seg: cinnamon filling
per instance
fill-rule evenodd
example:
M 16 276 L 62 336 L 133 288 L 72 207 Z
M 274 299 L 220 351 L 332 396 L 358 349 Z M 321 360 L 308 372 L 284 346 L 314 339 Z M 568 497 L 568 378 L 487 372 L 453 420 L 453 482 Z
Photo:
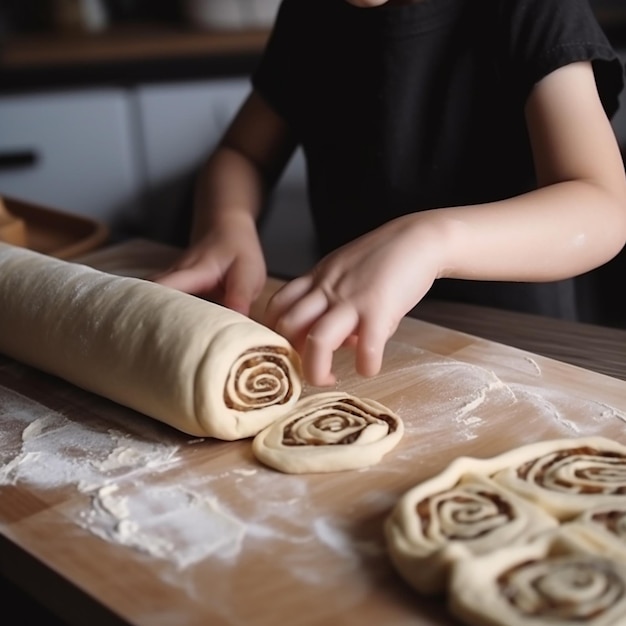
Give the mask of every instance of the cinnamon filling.
M 517 470 L 517 474 L 520 479 L 545 486 L 549 483 L 555 488 L 561 488 L 565 491 L 572 489 L 572 482 L 559 476 L 559 468 L 567 465 L 568 459 L 573 463 L 577 461 L 581 461 L 581 466 L 574 469 L 573 476 L 580 480 L 580 484 L 575 485 L 579 494 L 614 494 L 621 495 L 626 494 L 626 457 L 619 453 L 610 451 L 604 451 L 585 446 L 559 451 L 550 456 L 550 460 L 539 458 L 522 464 Z
M 253 411 L 267 406 L 284 404 L 290 401 L 294 391 L 290 378 L 290 352 L 285 348 L 270 346 L 265 346 L 251 349 L 243 353 L 242 360 L 238 363 L 237 370 L 229 375 L 223 394 L 224 404 L 230 409 L 241 411 Z M 238 395 L 234 398 L 231 389 L 235 391 Z M 243 377 L 245 384 L 240 383 Z
M 394 432 L 397 428 L 397 422 L 389 414 L 381 414 L 377 415 L 365 414 L 368 410 L 356 401 L 350 399 L 346 399 L 341 401 L 315 410 L 311 413 L 299 416 L 286 425 L 283 432 L 282 444 L 288 446 L 348 445 L 357 441 L 363 430 L 370 425 L 383 421 L 387 425 L 388 433 Z M 307 433 L 306 437 L 301 436 L 300 425 L 308 420 L 307 429 L 313 431 L 335 433 L 345 430 L 350 430 L 344 437 L 336 438 L 332 441 Z M 312 416 L 320 413 L 316 418 Z

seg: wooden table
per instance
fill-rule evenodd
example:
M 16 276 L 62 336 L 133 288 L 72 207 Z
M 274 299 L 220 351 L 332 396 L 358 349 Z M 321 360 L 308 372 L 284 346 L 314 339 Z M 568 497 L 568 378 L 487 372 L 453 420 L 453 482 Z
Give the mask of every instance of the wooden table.
M 439 301 L 425 301 L 417 307 L 416 316 L 421 320 L 502 343 L 626 381 L 626 328 L 614 328 L 575 322 L 491 308 Z
M 382 523 L 398 496 L 418 482 L 438 472 L 457 456 L 487 457 L 531 441 L 603 434 L 626 443 L 626 331 L 599 328 L 477 308 L 431 302 L 418 306 L 418 319 L 406 318 L 388 345 L 382 373 L 371 380 L 354 376 L 350 351 L 340 351 L 336 360 L 339 388 L 386 403 L 405 420 L 405 439 L 379 465 L 362 471 L 296 476 L 271 471 L 254 461 L 248 440 L 229 442 L 193 439 L 141 415 L 0 356 L 0 573 L 70 624 L 130 624 L 134 626 L 216 624 L 266 626 L 284 623 L 296 626 L 383 624 L 390 626 L 455 626 L 441 599 L 421 598 L 404 584 L 389 565 L 382 536 Z M 145 276 L 172 260 L 177 251 L 138 240 L 93 253 L 82 260 L 109 272 Z M 279 282 L 270 280 L 258 307 Z

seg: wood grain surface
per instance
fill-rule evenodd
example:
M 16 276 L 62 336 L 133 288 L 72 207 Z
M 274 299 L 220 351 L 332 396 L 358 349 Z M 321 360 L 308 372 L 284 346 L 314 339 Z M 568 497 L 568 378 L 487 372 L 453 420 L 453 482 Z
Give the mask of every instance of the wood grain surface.
M 294 476 L 264 468 L 252 457 L 250 440 L 231 442 L 193 439 L 137 413 L 0 356 L 0 572 L 33 595 L 70 624 L 130 624 L 134 626 L 219 624 L 255 626 L 295 626 L 384 624 L 388 626 L 457 626 L 441 598 L 422 598 L 402 582 L 389 563 L 382 535 L 382 522 L 399 496 L 417 483 L 437 473 L 458 456 L 490 457 L 522 444 L 555 438 L 605 435 L 626 443 L 626 381 L 425 321 L 406 318 L 388 345 L 381 375 L 367 380 L 353 374 L 351 352 L 340 350 L 335 361 L 339 389 L 384 402 L 404 419 L 406 432 L 402 442 L 377 465 L 366 470 Z M 110 272 L 146 277 L 173 260 L 178 251 L 138 240 L 90 254 L 81 260 Z M 270 280 L 256 312 L 279 282 Z
M 626 319 L 621 327 L 610 327 L 569 321 L 554 318 L 466 304 L 425 300 L 416 307 L 415 314 L 419 319 L 502 343 L 614 377 L 626 380 Z

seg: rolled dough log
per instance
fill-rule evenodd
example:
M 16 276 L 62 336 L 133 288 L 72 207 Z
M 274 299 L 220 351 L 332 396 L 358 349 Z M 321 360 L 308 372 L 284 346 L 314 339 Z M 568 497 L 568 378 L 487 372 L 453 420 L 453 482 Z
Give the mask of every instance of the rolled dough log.
M 578 624 L 588 626 L 618 626 L 626 623 L 626 563 L 588 550 L 585 540 L 579 540 L 574 528 L 563 528 L 547 533 L 525 545 L 505 548 L 487 555 L 459 562 L 454 567 L 451 578 L 449 604 L 451 611 L 465 623 L 474 626 L 550 626 Z
M 231 440 L 252 436 L 289 411 L 298 400 L 302 389 L 300 363 L 297 353 L 283 337 L 245 316 L 221 306 L 142 279 L 107 274 L 86 266 L 57 259 L 23 248 L 0 243 L 0 352 L 165 423 L 188 434 Z
M 331 391 L 314 394 L 301 399 L 295 409 L 256 435 L 252 443 L 254 455 L 266 465 L 287 473 L 330 472 L 368 467 L 379 462 L 385 454 L 395 447 L 402 437 L 404 430 L 403 421 L 390 410 L 375 400 L 355 397 L 349 393 Z

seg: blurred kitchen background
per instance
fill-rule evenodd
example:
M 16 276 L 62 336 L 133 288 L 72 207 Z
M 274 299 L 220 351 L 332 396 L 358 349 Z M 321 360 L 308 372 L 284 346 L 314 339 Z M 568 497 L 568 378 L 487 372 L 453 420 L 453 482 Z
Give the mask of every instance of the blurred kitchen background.
M 141 236 L 181 245 L 187 232 L 186 219 L 194 174 L 232 116 L 248 89 L 248 78 L 266 42 L 280 0 L 0 0 L 0 194 L 95 218 L 110 226 L 113 240 Z M 262 236 L 270 273 L 289 277 L 308 269 L 315 256 L 307 207 L 302 157 L 296 154 L 272 199 L 271 218 L 262 224 Z M 626 0 L 591 0 L 605 32 L 626 61 Z M 613 124 L 626 153 L 626 93 L 624 103 Z M 601 299 L 615 290 L 602 287 Z M 611 301 L 602 304 L 602 311 L 611 311 Z M 624 264 L 618 270 L 623 285 Z M 603 313 L 603 321 L 612 321 Z
M 3 0 L 0 16 L 0 22 L 3 33 L 20 32 L 46 32 L 54 29 L 99 32 L 109 27 L 132 23 L 166 23 L 170 26 L 177 24 L 216 28 L 267 27 L 273 19 L 277 4 L 275 0 L 85 0 Z
M 49 32 L 55 30 L 101 32 L 109 28 L 127 24 L 147 24 L 164 23 L 171 27 L 178 25 L 213 29 L 230 28 L 269 27 L 273 19 L 280 0 L 3 0 L 0 6 L 0 35 L 31 32 Z M 601 20 L 611 29 L 623 25 L 626 3 L 622 0 L 589 0 Z
M 185 207 L 189 204 L 193 176 L 203 158 L 210 151 L 248 89 L 248 77 L 263 48 L 278 7 L 278 0 L 2 0 L 0 7 L 0 193 L 89 216 L 108 223 L 115 239 L 138 235 L 180 245 L 187 230 Z M 270 246 L 269 260 L 272 270 L 293 253 L 302 267 L 309 262 L 310 237 L 304 198 L 302 163 L 299 154 L 285 176 L 274 204 L 280 204 L 287 214 L 272 221 L 281 230 L 302 232 L 301 239 L 292 236 L 285 247 Z M 285 211 L 295 205 L 299 211 Z

